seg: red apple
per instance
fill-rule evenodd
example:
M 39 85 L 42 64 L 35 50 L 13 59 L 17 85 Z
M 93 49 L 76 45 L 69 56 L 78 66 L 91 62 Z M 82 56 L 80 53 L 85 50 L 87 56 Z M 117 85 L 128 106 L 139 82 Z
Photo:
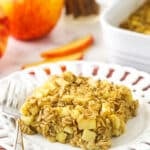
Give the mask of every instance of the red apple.
M 1 8 L 0 10 L 0 57 L 2 57 L 6 49 L 7 42 L 9 33 L 8 20 L 8 19 L 3 13 Z
M 31 40 L 39 38 L 44 36 L 50 32 L 55 26 L 61 14 L 61 11 L 63 7 L 64 0 L 0 0 L 0 4 L 3 8 L 4 9 L 6 14 L 8 17 L 10 25 L 10 34 L 16 38 L 18 39 L 25 40 Z

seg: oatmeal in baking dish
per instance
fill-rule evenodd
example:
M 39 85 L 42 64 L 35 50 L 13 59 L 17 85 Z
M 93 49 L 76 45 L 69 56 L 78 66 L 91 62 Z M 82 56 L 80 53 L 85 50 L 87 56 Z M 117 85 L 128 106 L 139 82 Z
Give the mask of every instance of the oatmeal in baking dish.
M 111 145 L 111 141 L 112 137 L 119 136 L 125 132 L 125 126 L 128 120 L 136 115 L 138 106 L 138 101 L 133 99 L 131 92 L 127 87 L 114 84 L 107 81 L 95 80 L 91 78 L 80 76 L 76 76 L 70 72 L 66 72 L 61 75 L 57 75 L 51 76 L 49 80 L 45 82 L 45 84 L 35 90 L 30 97 L 27 98 L 21 109 L 22 116 L 20 122 L 20 126 L 23 133 L 28 134 L 40 134 L 45 137 L 52 142 L 56 142 L 67 143 L 80 148 L 87 150 L 107 150 Z
M 150 33 L 150 1 L 148 0 L 143 4 L 143 5 L 132 14 L 130 15 L 128 19 L 123 22 L 120 26 L 122 28 L 130 30 L 137 32 L 142 33 L 149 35 Z

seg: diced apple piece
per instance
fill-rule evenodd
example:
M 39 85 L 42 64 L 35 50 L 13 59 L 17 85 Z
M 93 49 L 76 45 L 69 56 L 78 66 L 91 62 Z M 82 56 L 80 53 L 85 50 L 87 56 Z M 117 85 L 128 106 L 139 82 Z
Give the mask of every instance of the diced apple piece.
M 89 85 L 93 87 L 97 87 L 98 83 L 98 81 L 93 79 L 94 78 L 90 78 L 88 81 L 89 84 L 91 84 Z
M 71 112 L 70 111 L 69 107 L 65 107 L 63 108 L 62 106 L 61 111 L 61 115 L 65 116 L 69 116 L 67 115 Z
M 27 125 L 30 125 L 32 123 L 33 119 L 33 117 L 31 116 L 21 116 L 21 120 Z
M 70 82 L 74 82 L 76 79 L 75 75 L 74 75 L 70 72 L 68 71 L 63 73 L 63 77 L 66 81 Z
M 112 116 L 111 114 L 111 119 L 113 126 L 113 128 L 118 129 L 119 129 L 120 125 L 120 120 L 114 113 Z
M 38 113 L 39 109 L 37 105 L 35 105 L 29 109 L 30 113 L 34 116 Z
M 96 137 L 96 133 L 92 131 L 88 130 L 84 130 L 82 135 L 82 139 L 88 142 L 93 142 L 94 141 Z
M 75 119 L 79 119 L 78 118 L 80 114 L 80 112 L 79 111 L 75 109 L 76 110 L 72 110 L 71 112 L 71 116 Z
M 125 124 L 123 121 L 124 120 L 122 120 L 117 116 L 113 114 L 114 115 L 111 115 L 110 119 L 112 123 L 113 128 L 112 131 L 113 136 L 118 136 L 122 134 L 124 132 Z
M 67 126 L 67 127 L 64 128 L 64 132 L 71 134 L 73 133 L 73 129 L 72 128 Z
M 107 103 L 102 103 L 101 114 L 109 114 L 111 112 L 111 108 L 109 104 Z
M 51 92 L 55 91 L 58 87 L 57 86 L 55 83 L 51 83 L 50 81 L 49 86 L 49 88 Z
M 29 116 L 30 114 L 29 110 L 28 112 L 29 107 L 28 106 L 28 102 L 27 102 L 23 104 L 20 111 L 22 112 L 20 113 L 26 116 Z
M 34 91 L 33 96 L 37 98 L 42 98 L 43 96 L 43 94 L 39 92 L 35 92 Z
M 66 56 L 71 54 L 76 53 L 83 51 L 93 44 L 94 40 L 93 36 L 89 35 L 88 36 L 82 37 L 82 38 L 67 44 L 58 48 L 51 50 L 45 51 L 41 53 L 41 57 L 46 58 L 59 57 Z
M 61 132 L 56 135 L 56 139 L 58 142 L 65 143 L 66 137 L 67 139 L 67 134 L 63 132 Z
M 78 128 L 81 129 L 85 129 L 83 130 L 88 129 L 96 129 L 96 119 L 78 119 L 77 123 L 78 121 Z
M 58 84 L 60 86 L 65 86 L 69 84 L 70 83 L 65 80 L 61 78 L 57 78 L 55 82 L 57 83 L 55 84 Z
M 42 98 L 42 97 L 47 95 L 49 93 L 49 89 L 36 88 L 38 89 L 34 90 L 33 94 L 31 95 L 37 98 Z

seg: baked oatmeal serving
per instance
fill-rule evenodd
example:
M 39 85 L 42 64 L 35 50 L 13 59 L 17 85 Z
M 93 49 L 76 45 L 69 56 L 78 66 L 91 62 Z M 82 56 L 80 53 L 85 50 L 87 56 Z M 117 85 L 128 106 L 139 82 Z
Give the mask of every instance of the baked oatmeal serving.
M 49 80 L 43 85 L 35 90 L 30 97 L 27 98 L 21 109 L 22 116 L 20 122 L 20 126 L 23 133 L 28 134 L 40 134 L 45 137 L 52 142 L 56 142 L 67 143 L 85 150 L 107 150 L 111 145 L 111 141 L 112 137 L 119 136 L 125 132 L 125 126 L 128 120 L 136 115 L 138 106 L 138 101 L 133 99 L 131 92 L 127 87 L 120 85 L 116 85 L 107 81 L 94 80 L 91 78 L 80 76 L 76 76 L 70 72 L 66 72 L 61 75 L 57 75 L 51 76 Z

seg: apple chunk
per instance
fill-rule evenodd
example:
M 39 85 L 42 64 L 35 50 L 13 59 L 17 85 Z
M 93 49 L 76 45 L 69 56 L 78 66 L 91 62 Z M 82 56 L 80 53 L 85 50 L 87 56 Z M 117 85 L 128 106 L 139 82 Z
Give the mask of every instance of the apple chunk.
M 61 132 L 56 135 L 56 140 L 62 143 L 65 143 L 66 137 L 67 139 L 67 134 L 63 132 Z
M 81 129 L 96 129 L 96 119 L 78 119 L 77 123 L 78 121 L 78 128 Z
M 96 133 L 92 131 L 88 130 L 84 130 L 82 135 L 82 139 L 88 142 L 90 142 L 94 141 L 96 137 Z

